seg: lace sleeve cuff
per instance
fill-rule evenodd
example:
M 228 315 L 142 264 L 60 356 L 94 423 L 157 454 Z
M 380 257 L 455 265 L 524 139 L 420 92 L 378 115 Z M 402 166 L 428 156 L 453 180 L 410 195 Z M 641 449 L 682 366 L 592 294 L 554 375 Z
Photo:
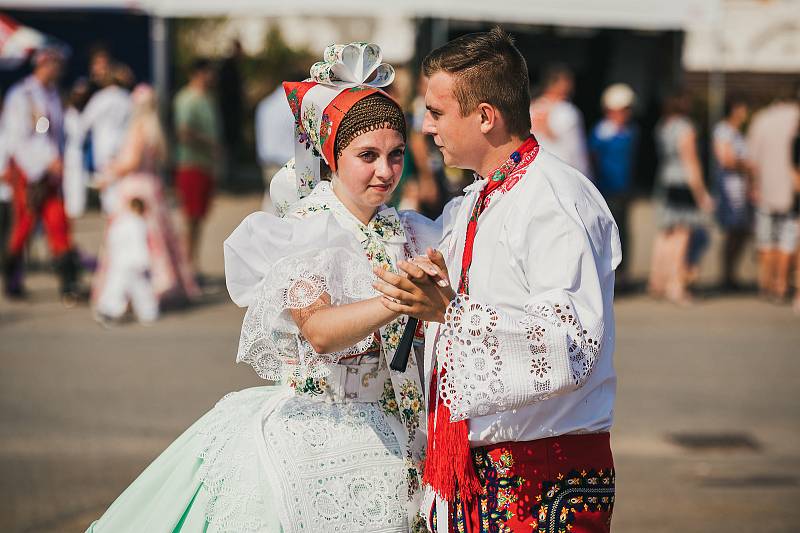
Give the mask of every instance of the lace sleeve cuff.
M 244 317 L 236 361 L 249 363 L 262 378 L 277 381 L 292 377 L 299 379 L 322 377 L 329 372 L 327 365 L 338 362 L 341 358 L 368 351 L 373 343 L 373 336 L 367 337 L 349 349 L 329 354 L 319 354 L 312 349 L 309 343 L 303 341 L 298 327 L 291 315 L 291 311 L 313 307 L 321 298 L 333 305 L 342 305 L 371 297 L 375 294 L 371 286 L 373 275 L 366 260 L 346 249 L 334 248 L 285 258 L 274 264 L 263 280 Z
M 439 386 L 440 395 L 450 410 L 452 422 L 513 409 L 577 389 L 587 380 L 599 352 L 602 336 L 602 321 L 590 332 L 582 326 L 568 297 L 541 299 L 525 307 L 527 314 L 519 321 L 492 306 L 473 301 L 466 295 L 458 295 L 449 305 L 436 347 L 438 360 L 444 370 Z

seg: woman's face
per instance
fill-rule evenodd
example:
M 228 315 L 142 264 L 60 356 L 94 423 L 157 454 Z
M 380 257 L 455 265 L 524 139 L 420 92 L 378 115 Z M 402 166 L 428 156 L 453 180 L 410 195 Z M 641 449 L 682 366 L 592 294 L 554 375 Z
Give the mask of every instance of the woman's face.
M 397 185 L 402 174 L 405 143 L 402 136 L 398 131 L 387 127 L 361 134 L 352 141 L 342 152 L 337 162 L 337 177 L 333 181 L 334 191 L 342 202 L 363 222 L 368 222 L 376 212 L 377 208 L 388 201 Z

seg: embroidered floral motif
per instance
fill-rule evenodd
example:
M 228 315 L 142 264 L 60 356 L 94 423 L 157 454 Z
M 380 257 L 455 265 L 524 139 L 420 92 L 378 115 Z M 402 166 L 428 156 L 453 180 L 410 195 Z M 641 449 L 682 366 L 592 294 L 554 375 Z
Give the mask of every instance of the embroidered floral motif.
M 384 239 L 394 237 L 403 237 L 405 233 L 400 219 L 395 216 L 390 216 L 378 213 L 367 226 L 367 228 L 375 232 L 380 237 Z
M 511 190 L 524 176 L 527 172 L 528 168 L 538 154 L 540 148 L 537 143 L 535 146 L 527 148 L 521 148 L 522 152 L 514 152 L 502 167 L 493 173 L 492 180 L 497 181 L 496 177 L 503 181 L 501 185 L 487 196 L 484 205 L 484 210 L 488 208 L 491 203 Z
M 613 469 L 597 470 L 570 471 L 567 475 L 559 474 L 554 482 L 543 482 L 541 493 L 536 499 L 532 512 L 534 519 L 531 525 L 534 533 L 569 533 L 575 521 L 575 513 L 604 511 L 612 514 L 615 497 L 615 474 Z
M 520 521 L 530 519 L 528 523 L 532 533 L 570 533 L 576 520 L 576 513 L 587 512 L 608 512 L 607 519 L 610 523 L 615 497 L 614 469 L 573 471 L 566 474 L 558 474 L 553 481 L 545 481 L 539 484 L 538 492 L 531 503 L 528 499 L 533 495 L 526 495 L 528 480 L 514 473 L 514 457 L 510 450 L 488 452 L 482 448 L 473 449 L 473 462 L 484 489 L 483 493 L 478 495 L 477 508 L 478 530 L 472 533 L 510 533 L 520 528 Z M 449 507 L 451 524 L 456 532 L 467 532 L 467 521 L 463 502 L 458 496 Z M 432 514 L 434 528 L 436 532 L 436 514 L 435 509 Z
M 396 400 L 391 379 L 387 379 L 384 384 L 384 390 L 379 402 L 385 413 L 394 415 L 399 417 L 398 403 Z
M 320 127 L 320 147 L 324 145 L 327 141 L 330 135 L 332 128 L 332 121 L 328 114 L 324 113 L 321 120 Z
M 321 146 L 317 124 L 320 120 L 318 116 L 319 111 L 315 104 L 312 103 L 302 111 L 302 127 L 308 137 L 308 140 L 316 158 L 320 156 L 318 151 Z M 306 142 L 306 148 L 309 149 L 309 144 Z
M 492 333 L 497 325 L 498 321 L 498 316 L 497 311 L 492 308 L 483 306 L 478 303 L 467 303 L 467 305 L 463 306 L 460 313 L 456 312 L 454 307 L 447 323 L 451 324 L 458 336 L 463 336 L 467 333 L 474 338 L 480 337 Z
M 513 475 L 514 458 L 510 451 L 504 450 L 496 460 L 486 450 L 478 448 L 473 453 L 473 462 L 484 489 L 485 493 L 479 496 L 479 516 L 481 523 L 481 530 L 490 533 L 508 533 L 512 531 L 505 523 L 516 515 L 512 509 L 512 504 L 516 504 L 519 500 L 518 492 L 525 480 L 522 476 Z
M 293 113 L 296 123 L 300 123 L 300 102 L 298 96 L 298 92 L 299 88 L 295 88 L 287 95 L 287 99 L 292 113 Z
M 295 389 L 296 393 L 301 395 L 318 396 L 324 395 L 328 387 L 325 378 L 315 378 L 309 377 L 304 380 L 301 379 L 291 378 L 288 381 L 289 386 Z

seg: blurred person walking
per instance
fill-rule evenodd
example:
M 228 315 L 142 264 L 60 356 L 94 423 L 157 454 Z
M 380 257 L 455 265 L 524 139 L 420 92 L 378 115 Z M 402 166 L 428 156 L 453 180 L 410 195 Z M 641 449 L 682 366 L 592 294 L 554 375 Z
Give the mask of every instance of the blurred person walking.
M 754 115 L 747 137 L 747 147 L 754 174 L 755 236 L 759 259 L 759 291 L 762 296 L 779 301 L 787 296 L 790 263 L 798 242 L 798 215 L 793 205 L 795 198 L 795 169 L 792 163 L 792 143 L 797 134 L 800 117 L 800 107 L 796 98 L 785 96 L 778 99 Z
M 2 128 L 0 128 L 0 265 L 4 265 L 6 260 L 8 240 L 12 225 L 13 219 L 13 206 L 12 202 L 13 192 L 12 188 L 7 178 L 8 164 L 8 144 L 5 138 Z M 2 116 L 2 108 L 0 108 L 0 116 Z
M 792 154 L 795 179 L 795 191 L 794 210 L 799 220 L 800 218 L 800 126 L 798 132 L 794 140 Z M 800 314 L 800 242 L 796 247 L 795 264 L 794 262 L 795 272 L 795 295 L 793 305 L 793 309 L 796 314 Z
M 129 88 L 133 75 L 127 66 L 115 63 L 112 67 L 106 85 L 92 96 L 81 114 L 81 125 L 84 136 L 90 133 L 92 141 L 93 164 L 95 169 L 94 182 L 101 191 L 101 202 L 104 213 L 109 216 L 116 210 L 118 198 L 115 185 L 103 175 L 103 170 L 119 152 L 127 131 L 131 112 L 131 100 Z
M 571 70 L 563 65 L 550 66 L 544 77 L 544 85 L 542 94 L 531 102 L 530 112 L 532 125 L 531 131 L 545 148 L 565 162 L 578 170 L 587 177 L 592 177 L 587 150 L 583 118 L 579 109 L 569 101 L 574 89 L 574 77 Z
M 177 142 L 175 154 L 176 168 L 175 186 L 187 220 L 188 231 L 186 237 L 186 244 L 193 270 L 199 274 L 198 253 L 202 227 L 211 203 L 218 160 L 222 153 L 220 141 L 220 120 L 211 92 L 214 79 L 214 73 L 211 62 L 206 59 L 196 59 L 192 65 L 188 84 L 177 93 L 173 102 L 174 120 Z
M 148 243 L 148 227 L 144 216 L 146 211 L 145 203 L 140 198 L 133 198 L 129 203 L 120 205 L 110 222 L 105 241 L 106 252 L 109 259 L 104 283 L 99 293 L 95 308 L 95 317 L 102 325 L 122 318 L 130 304 L 139 322 L 145 324 L 154 322 L 158 316 L 158 304 L 151 282 L 149 268 L 151 264 Z
M 63 52 L 55 48 L 44 48 L 35 53 L 33 73 L 10 88 L 7 94 L 0 123 L 9 156 L 7 175 L 12 183 L 14 220 L 3 269 L 4 287 L 9 297 L 23 297 L 25 293 L 22 277 L 23 254 L 26 244 L 39 221 L 43 225 L 60 283 L 60 290 L 64 304 L 73 305 L 78 297 L 79 260 L 72 243 L 69 223 L 65 212 L 61 189 L 63 166 L 63 109 L 57 86 L 62 72 L 64 59 Z
M 618 226 L 623 253 L 621 264 L 616 268 L 617 287 L 622 288 L 626 281 L 626 258 L 630 251 L 630 244 L 628 228 L 628 214 L 632 193 L 637 150 L 639 141 L 639 130 L 636 124 L 631 121 L 632 110 L 635 100 L 635 93 L 627 84 L 614 84 L 605 89 L 601 99 L 605 117 L 592 129 L 589 140 L 589 148 L 594 166 L 595 183 L 607 202 L 612 215 Z
M 143 204 L 142 214 L 147 232 L 149 284 L 160 306 L 182 304 L 196 297 L 199 293 L 183 244 L 174 230 L 159 174 L 167 157 L 167 146 L 164 133 L 158 116 L 156 95 L 152 88 L 142 84 L 132 92 L 132 110 L 129 128 L 119 154 L 104 170 L 105 179 L 117 189 L 118 201 L 124 213 L 129 214 L 131 202 L 135 200 Z M 108 240 L 93 280 L 92 300 L 101 314 L 114 317 L 119 316 L 103 308 L 101 302 L 109 284 L 115 287 L 120 283 L 120 271 L 115 271 L 114 266 L 118 261 L 114 254 L 121 249 Z M 109 233 L 115 225 L 116 210 L 109 221 Z M 119 287 L 107 289 L 119 294 Z
M 87 103 L 89 96 L 89 80 L 82 78 L 76 81 L 70 90 L 64 115 L 64 133 L 65 137 L 63 190 L 65 209 L 68 216 L 73 219 L 82 216 L 85 211 L 87 200 L 87 187 L 89 183 L 89 178 L 84 149 L 84 143 L 86 139 L 81 118 L 81 114 Z
M 722 271 L 721 287 L 725 290 L 737 290 L 741 288 L 735 272 L 751 230 L 751 217 L 749 173 L 746 144 L 742 129 L 749 115 L 749 108 L 746 102 L 737 98 L 730 98 L 725 105 L 725 117 L 713 129 L 713 158 L 715 198 L 717 206 L 716 216 L 724 235 L 724 241 L 722 255 Z
M 664 297 L 673 303 L 688 304 L 691 300 L 687 289 L 690 279 L 688 254 L 692 232 L 706 224 L 706 214 L 713 210 L 714 203 L 704 183 L 697 147 L 696 130 L 688 116 L 689 101 L 685 93 L 675 93 L 666 99 L 662 118 L 656 127 L 656 140 L 659 156 L 656 199 L 659 231 L 653 245 L 648 291 L 653 297 Z

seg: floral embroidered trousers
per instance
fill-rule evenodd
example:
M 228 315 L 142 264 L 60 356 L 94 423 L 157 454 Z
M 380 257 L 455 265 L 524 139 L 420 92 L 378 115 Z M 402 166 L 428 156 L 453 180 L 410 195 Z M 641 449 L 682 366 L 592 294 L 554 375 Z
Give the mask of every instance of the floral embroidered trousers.
M 571 435 L 526 442 L 508 442 L 473 449 L 473 461 L 485 492 L 470 502 L 457 500 L 450 507 L 450 531 L 456 533 L 609 533 L 615 494 L 615 475 L 608 433 L 583 435 Z

